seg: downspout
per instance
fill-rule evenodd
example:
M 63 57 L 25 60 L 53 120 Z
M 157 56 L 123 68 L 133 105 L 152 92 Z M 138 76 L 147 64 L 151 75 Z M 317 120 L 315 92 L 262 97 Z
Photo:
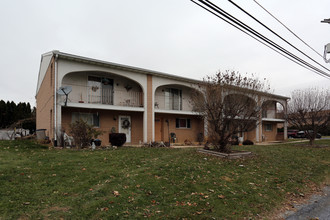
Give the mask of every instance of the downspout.
M 54 79 L 54 146 L 57 146 L 57 75 L 58 67 L 57 62 L 58 58 L 58 54 L 55 55 L 55 56 Z

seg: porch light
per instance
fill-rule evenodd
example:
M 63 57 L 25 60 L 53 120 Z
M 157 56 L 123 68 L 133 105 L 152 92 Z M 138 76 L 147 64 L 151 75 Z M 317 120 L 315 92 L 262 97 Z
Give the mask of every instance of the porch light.
M 127 91 L 128 91 L 132 89 L 132 86 L 128 84 L 124 87 Z
M 107 78 L 102 78 L 101 81 L 104 85 L 106 85 L 110 84 L 110 80 Z

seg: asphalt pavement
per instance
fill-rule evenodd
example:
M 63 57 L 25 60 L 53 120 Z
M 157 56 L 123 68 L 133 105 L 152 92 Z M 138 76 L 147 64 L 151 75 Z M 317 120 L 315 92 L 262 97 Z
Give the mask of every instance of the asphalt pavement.
M 288 220 L 330 220 L 330 186 L 326 186 L 323 190 L 323 193 L 320 195 L 313 195 L 306 204 L 297 205 L 297 207 L 294 207 L 298 210 L 294 213 L 288 213 L 284 214 L 286 215 L 285 219 Z

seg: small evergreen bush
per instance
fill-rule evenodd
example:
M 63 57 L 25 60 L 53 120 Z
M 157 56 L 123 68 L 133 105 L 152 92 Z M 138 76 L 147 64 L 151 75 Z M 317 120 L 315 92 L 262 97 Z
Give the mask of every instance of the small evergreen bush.
M 109 138 L 109 140 L 112 146 L 116 146 L 119 147 L 126 143 L 126 134 L 124 133 L 110 133 Z
M 244 142 L 243 140 L 243 145 L 254 145 L 253 141 L 249 140 L 245 140 Z

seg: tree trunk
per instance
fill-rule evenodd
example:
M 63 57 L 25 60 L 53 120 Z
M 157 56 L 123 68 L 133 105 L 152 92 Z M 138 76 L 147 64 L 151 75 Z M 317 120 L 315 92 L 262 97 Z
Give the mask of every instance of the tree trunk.
M 225 153 L 230 153 L 231 151 L 229 147 L 228 146 L 227 142 L 223 141 L 219 141 L 219 148 L 218 148 L 220 152 Z

